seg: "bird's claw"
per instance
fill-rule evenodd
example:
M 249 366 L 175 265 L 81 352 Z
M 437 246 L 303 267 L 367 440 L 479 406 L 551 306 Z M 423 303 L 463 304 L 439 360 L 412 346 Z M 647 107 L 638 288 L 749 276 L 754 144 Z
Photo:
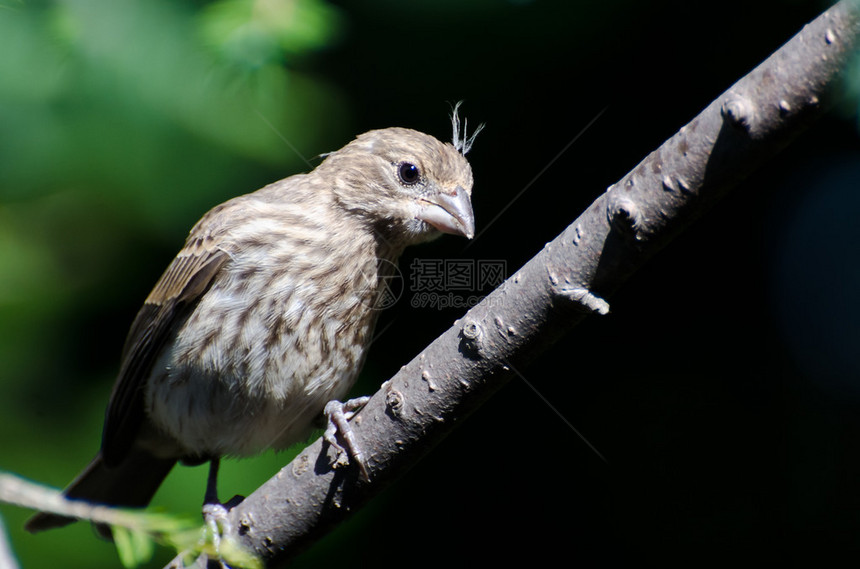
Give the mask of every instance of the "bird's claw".
M 365 481 L 369 480 L 369 475 L 364 457 L 356 440 L 349 420 L 362 408 L 366 405 L 370 398 L 365 396 L 342 402 L 333 400 L 326 404 L 324 411 L 328 424 L 323 436 L 324 440 L 337 451 L 337 457 L 334 465 L 336 468 L 346 466 L 351 462 L 355 463 Z M 341 445 L 337 437 L 338 433 L 344 444 Z
M 205 525 L 211 537 L 212 546 L 214 550 L 216 557 L 222 568 L 228 567 L 221 558 L 221 551 L 222 537 L 226 535 L 230 535 L 229 508 L 221 504 L 216 502 L 203 504 L 202 511 Z

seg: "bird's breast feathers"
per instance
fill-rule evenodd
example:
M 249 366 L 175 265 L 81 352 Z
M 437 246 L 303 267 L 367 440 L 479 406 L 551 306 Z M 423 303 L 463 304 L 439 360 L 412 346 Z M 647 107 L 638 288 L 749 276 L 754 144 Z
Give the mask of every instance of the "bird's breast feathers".
M 229 261 L 185 321 L 153 367 L 146 395 L 147 413 L 161 429 L 188 448 L 208 448 L 213 454 L 248 455 L 270 447 L 282 448 L 307 437 L 307 426 L 329 400 L 343 398 L 352 386 L 362 364 L 377 313 L 373 308 L 378 286 L 377 260 L 371 252 L 351 251 L 348 262 L 329 252 L 325 257 L 315 252 L 309 240 L 284 246 L 283 256 L 272 250 L 266 252 L 266 266 L 259 264 L 252 248 L 232 253 Z

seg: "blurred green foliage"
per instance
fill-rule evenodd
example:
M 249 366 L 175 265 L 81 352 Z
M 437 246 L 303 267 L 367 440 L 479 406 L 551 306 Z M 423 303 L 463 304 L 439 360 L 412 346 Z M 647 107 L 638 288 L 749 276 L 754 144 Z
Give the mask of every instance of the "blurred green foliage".
M 73 0 L 0 3 L 0 363 L 1 466 L 62 487 L 97 449 L 102 411 L 129 318 L 128 294 L 141 299 L 192 223 L 210 206 L 288 174 L 309 169 L 305 157 L 343 143 L 346 106 L 335 88 L 301 69 L 314 54 L 336 43 L 344 30 L 340 12 L 322 0 L 223 0 L 204 4 L 163 0 Z M 91 532 L 86 525 L 39 540 L 19 534 L 24 512 L 8 510 L 17 555 L 25 567 L 63 565 L 71 540 L 88 566 L 116 566 L 116 552 L 94 539 L 76 539 Z M 161 502 L 187 498 L 193 512 L 200 499 L 198 469 L 179 475 Z M 235 486 L 246 492 L 273 473 L 285 457 L 264 457 L 260 475 Z M 127 313 L 121 325 L 110 316 L 117 311 Z M 45 539 L 60 546 L 46 549 Z M 51 453 L 33 451 L 45 445 Z

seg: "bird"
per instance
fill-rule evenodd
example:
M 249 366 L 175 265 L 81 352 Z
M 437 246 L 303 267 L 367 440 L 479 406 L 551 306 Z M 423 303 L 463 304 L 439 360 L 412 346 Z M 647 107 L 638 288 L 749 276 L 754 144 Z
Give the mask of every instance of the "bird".
M 466 156 L 483 124 L 467 137 L 455 107 L 452 115 L 453 141 L 444 143 L 430 135 L 400 126 L 368 131 L 328 155 L 309 173 L 296 174 L 213 207 L 193 226 L 182 248 L 152 289 L 131 326 L 122 352 L 119 372 L 106 411 L 100 449 L 93 460 L 62 492 L 67 498 L 96 504 L 137 508 L 146 506 L 175 464 L 210 464 L 204 506 L 217 503 L 217 475 L 220 458 L 252 456 L 268 449 L 280 450 L 307 439 L 324 415 L 330 422 L 325 439 L 364 471 L 361 452 L 351 441 L 348 420 L 368 398 L 339 403 L 350 391 L 364 362 L 380 311 L 379 300 L 404 248 L 449 234 L 472 238 L 476 229 L 471 201 L 473 174 Z M 24 526 L 33 533 L 73 523 L 75 518 L 39 511 Z

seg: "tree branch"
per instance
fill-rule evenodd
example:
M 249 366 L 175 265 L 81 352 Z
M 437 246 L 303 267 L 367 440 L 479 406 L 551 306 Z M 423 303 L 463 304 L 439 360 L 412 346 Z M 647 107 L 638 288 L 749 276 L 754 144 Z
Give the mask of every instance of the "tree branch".
M 358 442 L 365 451 L 371 482 L 362 482 L 353 468 L 332 469 L 334 453 L 319 439 L 229 513 L 236 539 L 273 566 L 281 565 L 376 494 L 421 457 L 460 421 L 525 365 L 591 313 L 606 314 L 609 305 L 604 301 L 643 263 L 762 162 L 779 151 L 835 102 L 840 77 L 854 52 L 860 33 L 860 8 L 855 1 L 843 0 L 805 27 L 798 35 L 719 97 L 701 113 L 596 200 L 577 220 L 509 279 L 385 383 L 352 423 Z

